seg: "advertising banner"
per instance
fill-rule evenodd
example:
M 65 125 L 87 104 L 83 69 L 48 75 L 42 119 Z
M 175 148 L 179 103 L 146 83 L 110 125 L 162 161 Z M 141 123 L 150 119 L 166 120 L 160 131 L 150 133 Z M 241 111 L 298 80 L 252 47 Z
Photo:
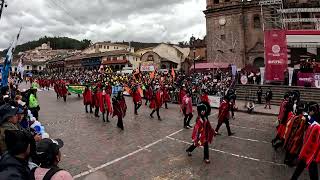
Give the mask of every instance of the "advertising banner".
M 315 81 L 314 77 L 315 79 L 315 74 L 313 73 L 300 73 L 300 71 L 297 75 L 298 79 L 297 81 L 297 85 L 300 86 L 315 87 Z
M 286 31 L 284 30 L 269 30 L 264 32 L 265 40 L 265 58 L 266 56 L 265 65 L 265 79 L 267 82 L 278 81 L 284 81 L 285 77 L 284 76 L 284 72 L 286 71 L 288 64 L 288 56 L 286 35 Z
M 221 98 L 220 96 L 208 96 L 210 104 L 211 107 L 215 108 L 219 108 L 220 104 Z
M 150 72 L 155 71 L 155 69 L 153 65 L 143 65 L 140 67 L 140 71 L 145 72 Z

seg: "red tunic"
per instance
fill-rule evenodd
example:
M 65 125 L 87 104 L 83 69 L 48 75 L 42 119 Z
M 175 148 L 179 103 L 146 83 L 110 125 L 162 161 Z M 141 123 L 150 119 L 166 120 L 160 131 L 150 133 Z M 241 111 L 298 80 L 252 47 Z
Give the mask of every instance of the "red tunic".
M 287 117 L 287 120 L 284 120 L 283 118 L 283 122 L 280 124 L 279 125 L 277 128 L 277 133 L 278 137 L 282 138 L 283 140 L 285 137 L 286 129 L 287 125 L 287 121 L 295 116 L 294 115 L 292 112 L 290 112 Z
M 300 160 L 304 160 L 306 162 L 307 166 L 308 168 L 310 164 L 310 163 L 314 161 L 314 162 L 319 163 L 320 161 L 320 125 L 316 122 L 309 126 L 309 127 L 306 132 L 304 139 L 304 144 L 301 150 L 299 157 Z
M 65 85 L 63 83 L 61 86 L 60 92 L 62 97 L 63 96 L 67 96 L 68 92 L 68 91 Z
M 206 103 L 210 104 L 210 102 L 207 94 L 202 94 L 200 98 L 201 102 L 208 102 Z
M 133 97 L 133 101 L 134 103 L 138 103 L 142 101 L 142 99 L 140 94 L 137 89 L 136 91 L 132 92 L 131 95 Z
M 101 99 L 100 100 L 102 93 L 103 92 L 97 91 L 95 94 L 95 99 L 94 106 L 96 107 L 100 107 L 100 103 Z
M 113 113 L 113 117 L 116 116 L 124 118 L 125 117 L 127 108 L 126 103 L 124 98 L 120 99 L 122 100 L 117 100 L 113 102 L 113 108 L 114 106 Z
M 182 106 L 182 110 L 184 110 L 185 114 L 192 114 L 193 109 L 192 106 L 192 98 L 187 96 L 186 94 L 184 98 L 183 97 Z
M 298 155 L 303 144 L 303 136 L 305 131 L 307 127 L 306 122 L 306 118 L 302 115 L 298 115 L 300 116 L 295 116 L 292 118 L 290 118 L 287 124 L 287 126 L 285 136 L 285 140 L 284 147 L 288 153 L 295 155 Z
M 92 93 L 90 89 L 88 89 L 84 91 L 83 96 L 83 101 L 84 105 L 88 105 L 92 104 Z
M 111 115 L 112 111 L 111 100 L 109 95 L 107 94 L 103 95 L 102 93 L 97 94 L 99 95 L 99 98 L 97 99 L 101 100 L 99 102 L 99 106 L 100 112 L 105 113 L 106 109 Z
M 213 137 L 215 134 L 215 132 L 212 127 L 209 121 L 207 120 L 202 120 L 199 116 L 196 121 L 196 123 L 194 127 L 192 135 L 192 139 L 195 145 L 198 146 L 203 146 L 205 142 L 212 143 Z
M 171 99 L 167 88 L 163 88 L 163 101 L 165 102 L 169 102 L 170 100 Z
M 150 88 L 146 90 L 145 97 L 148 101 L 149 100 L 152 98 L 152 89 Z
M 161 107 L 163 103 L 163 99 L 162 92 L 161 92 L 158 90 L 154 96 L 152 98 L 150 102 L 150 108 L 152 109 L 156 109 L 161 108 Z
M 226 119 L 229 119 L 229 114 L 230 106 L 228 101 L 224 100 L 223 100 L 221 104 L 220 104 L 218 117 L 218 121 L 219 123 L 223 123 Z

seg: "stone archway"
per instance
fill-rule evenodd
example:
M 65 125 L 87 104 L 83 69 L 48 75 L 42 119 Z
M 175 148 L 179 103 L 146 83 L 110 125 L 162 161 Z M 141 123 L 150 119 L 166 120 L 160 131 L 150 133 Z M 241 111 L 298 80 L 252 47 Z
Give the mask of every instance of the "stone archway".
M 265 67 L 264 58 L 260 57 L 256 57 L 258 58 L 255 58 L 253 62 L 253 66 L 258 67 L 256 68 Z

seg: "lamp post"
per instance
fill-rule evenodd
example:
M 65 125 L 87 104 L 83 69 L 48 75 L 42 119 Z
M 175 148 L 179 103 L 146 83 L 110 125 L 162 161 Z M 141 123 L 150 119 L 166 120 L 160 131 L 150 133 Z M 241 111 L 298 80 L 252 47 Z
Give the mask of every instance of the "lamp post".
M 195 68 L 195 63 L 196 65 L 195 61 L 196 57 L 195 58 L 196 54 L 196 48 L 194 46 L 193 51 L 193 56 L 194 54 L 193 58 L 194 68 L 194 72 L 193 72 L 194 74 L 196 69 Z

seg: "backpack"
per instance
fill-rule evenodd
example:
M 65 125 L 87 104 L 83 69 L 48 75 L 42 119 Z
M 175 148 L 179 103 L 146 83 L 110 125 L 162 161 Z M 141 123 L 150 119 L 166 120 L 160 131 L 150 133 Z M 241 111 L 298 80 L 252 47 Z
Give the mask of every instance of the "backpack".
M 52 167 L 45 175 L 43 178 L 43 180 L 51 180 L 52 177 L 58 172 L 62 170 L 64 170 L 57 167 Z M 37 168 L 33 168 L 31 171 L 30 175 L 30 179 L 33 180 L 35 180 L 35 172 Z

